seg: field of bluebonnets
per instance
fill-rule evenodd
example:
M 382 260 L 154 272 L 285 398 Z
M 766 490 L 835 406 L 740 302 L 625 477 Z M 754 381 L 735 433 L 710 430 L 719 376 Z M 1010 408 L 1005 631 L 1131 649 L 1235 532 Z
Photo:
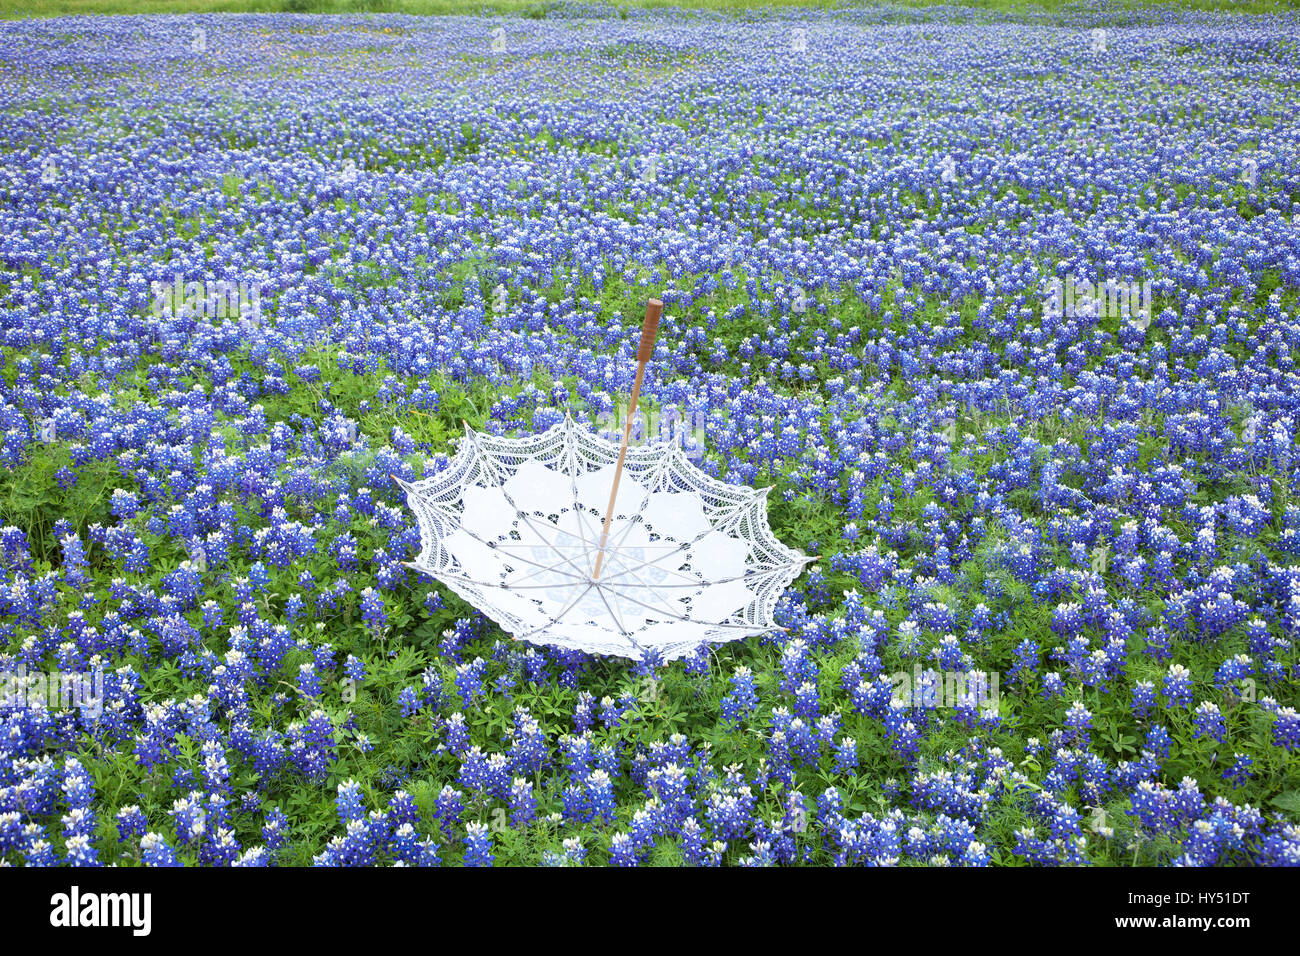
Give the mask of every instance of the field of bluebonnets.
M 950 8 L 715 15 L 555 6 L 532 18 L 220 16 L 17 21 L 0 26 L 0 434 L 0 863 L 19 865 L 951 864 L 1294 865 L 1300 861 L 1300 496 L 1300 374 L 1300 60 L 1296 18 L 1185 13 L 1009 17 Z M 822 556 L 781 601 L 782 633 L 707 649 L 670 665 L 583 656 L 520 643 L 406 563 L 418 552 L 419 530 L 389 476 L 428 476 L 446 463 L 464 426 L 522 435 L 574 418 L 607 424 L 629 387 L 643 302 L 661 293 L 666 314 L 646 387 L 649 422 L 679 416 L 705 444 L 700 466 L 729 482 L 771 486 L 771 524 L 785 543 Z

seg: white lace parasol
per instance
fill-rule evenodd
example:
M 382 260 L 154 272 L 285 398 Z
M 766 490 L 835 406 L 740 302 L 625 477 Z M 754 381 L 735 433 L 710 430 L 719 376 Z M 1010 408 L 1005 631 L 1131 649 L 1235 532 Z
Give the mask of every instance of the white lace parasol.
M 810 560 L 780 543 L 768 527 L 765 491 L 725 484 L 696 469 L 679 445 L 670 442 L 627 448 L 620 472 L 620 447 L 567 420 L 541 434 L 511 439 L 467 431 L 456 457 L 439 475 L 414 483 L 400 482 L 420 523 L 422 550 L 411 566 L 430 574 L 518 638 L 563 648 L 639 659 L 653 647 L 666 661 L 686 654 L 703 642 L 725 642 L 772 630 L 775 603 Z M 613 516 L 605 528 L 607 499 L 614 497 Z

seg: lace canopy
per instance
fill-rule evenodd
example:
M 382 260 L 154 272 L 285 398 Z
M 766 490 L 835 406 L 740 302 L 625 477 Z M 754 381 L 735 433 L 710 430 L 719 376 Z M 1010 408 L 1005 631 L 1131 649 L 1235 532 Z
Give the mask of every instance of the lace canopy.
M 699 471 L 675 442 L 629 447 L 599 576 L 593 578 L 607 503 L 620 448 L 567 419 L 541 434 L 511 439 L 467 431 L 454 460 L 439 474 L 416 483 L 400 482 L 420 524 L 422 550 L 411 566 L 436 578 L 519 639 L 568 649 L 640 659 L 652 647 L 666 660 L 682 656 L 704 642 L 732 641 L 773 629 L 772 613 L 779 597 L 811 559 L 784 546 L 769 530 L 765 491 L 725 484 Z

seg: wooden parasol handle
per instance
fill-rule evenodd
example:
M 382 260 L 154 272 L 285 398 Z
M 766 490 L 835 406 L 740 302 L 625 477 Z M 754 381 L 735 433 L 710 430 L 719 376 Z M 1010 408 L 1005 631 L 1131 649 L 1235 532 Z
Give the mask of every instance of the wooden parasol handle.
M 613 517 L 615 504 L 640 392 L 646 366 L 652 356 L 662 310 L 662 302 L 657 299 L 649 299 L 637 354 L 638 366 L 630 398 L 629 409 L 622 439 L 614 478 L 604 520 L 596 561 L 592 574 L 593 582 L 598 579 L 603 563 L 604 554 Z
M 662 302 L 657 299 L 649 299 L 637 354 L 637 361 L 642 368 L 652 357 L 662 310 Z

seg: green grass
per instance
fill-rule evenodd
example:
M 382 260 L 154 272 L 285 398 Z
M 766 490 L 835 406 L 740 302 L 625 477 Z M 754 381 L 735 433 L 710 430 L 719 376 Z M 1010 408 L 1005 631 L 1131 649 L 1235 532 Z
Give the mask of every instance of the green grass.
M 513 15 L 542 18 L 560 5 L 550 0 L 24 0 L 0 0 L 0 19 L 88 15 L 247 13 L 279 12 L 328 14 L 395 13 L 418 15 Z M 1099 14 L 1098 4 L 1084 4 L 1074 0 L 864 0 L 615 0 L 609 3 L 596 1 L 591 6 L 625 11 L 632 8 L 655 9 L 681 8 L 722 12 L 751 12 L 789 8 L 832 8 L 887 6 L 913 8 L 947 5 L 1006 14 Z M 1197 10 L 1255 14 L 1300 10 L 1300 0 L 1238 0 L 1228 3 L 1223 0 L 1116 0 L 1103 6 L 1115 12 Z M 588 0 L 569 0 L 580 5 Z

